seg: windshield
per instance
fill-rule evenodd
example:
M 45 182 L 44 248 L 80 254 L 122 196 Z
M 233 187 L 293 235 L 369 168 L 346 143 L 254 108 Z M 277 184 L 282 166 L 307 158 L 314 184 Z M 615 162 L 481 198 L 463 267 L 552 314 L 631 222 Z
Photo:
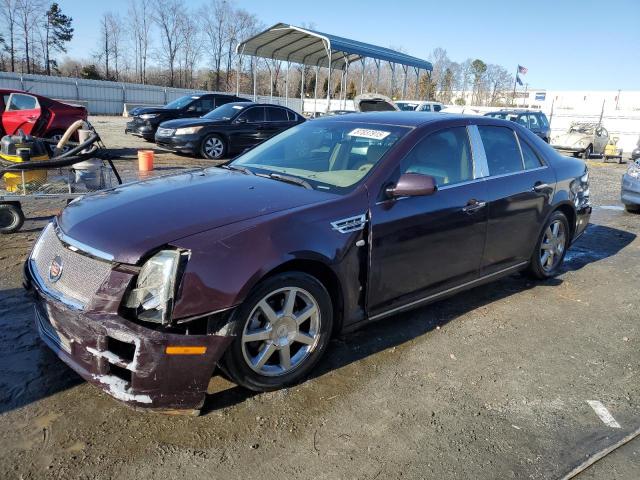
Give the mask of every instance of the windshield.
M 400 102 L 396 102 L 396 104 L 401 111 L 415 111 L 418 106 L 418 103 Z
M 205 118 L 215 120 L 229 120 L 235 116 L 239 112 L 248 106 L 248 103 L 245 105 L 237 103 L 229 103 L 216 108 L 202 117 Z
M 325 190 L 340 193 L 352 190 L 392 147 L 401 138 L 411 129 L 404 127 L 370 124 L 359 122 L 318 121 L 305 123 L 292 128 L 276 136 L 236 159 L 231 165 L 245 167 L 258 174 L 280 173 L 306 180 L 314 189 Z
M 569 131 L 569 133 L 575 132 L 580 133 L 591 135 L 593 134 L 595 129 L 595 125 L 585 124 L 575 124 L 577 125 L 572 125 Z
M 196 100 L 201 97 L 195 96 L 183 96 L 167 104 L 162 108 L 169 109 L 182 109 L 194 100 Z

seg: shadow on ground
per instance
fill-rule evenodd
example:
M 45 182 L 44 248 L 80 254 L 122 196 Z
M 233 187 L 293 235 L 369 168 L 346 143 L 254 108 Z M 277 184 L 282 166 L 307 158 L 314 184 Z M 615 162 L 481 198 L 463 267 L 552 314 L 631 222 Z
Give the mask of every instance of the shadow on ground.
M 33 305 L 29 296 L 21 289 L 0 290 L 0 406 L 0 413 L 18 408 L 79 384 L 83 380 L 67 367 L 40 341 L 34 324 Z M 407 342 L 482 306 L 534 287 L 540 284 L 519 275 L 514 275 L 489 284 L 475 288 L 467 292 L 416 310 L 390 317 L 346 336 L 341 336 L 332 340 L 327 354 L 310 377 L 315 378 L 379 352 Z M 564 271 L 572 271 L 615 255 L 635 239 L 635 234 L 599 225 L 591 225 L 586 233 L 572 248 L 565 264 Z M 239 403 L 256 394 L 236 386 L 208 396 L 202 412 L 206 413 Z M 561 277 L 542 282 L 547 285 L 558 285 L 562 283 Z

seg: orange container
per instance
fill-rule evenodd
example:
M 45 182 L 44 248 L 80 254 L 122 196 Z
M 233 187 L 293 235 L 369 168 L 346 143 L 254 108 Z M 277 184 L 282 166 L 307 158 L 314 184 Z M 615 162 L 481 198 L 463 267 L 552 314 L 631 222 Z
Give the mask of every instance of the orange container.
M 139 150 L 138 153 L 139 171 L 143 172 L 152 171 L 154 167 L 154 150 Z

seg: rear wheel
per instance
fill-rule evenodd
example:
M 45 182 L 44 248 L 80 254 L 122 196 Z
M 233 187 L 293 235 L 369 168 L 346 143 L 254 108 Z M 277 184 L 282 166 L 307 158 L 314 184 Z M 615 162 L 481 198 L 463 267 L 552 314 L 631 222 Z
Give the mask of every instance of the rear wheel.
M 234 313 L 239 323 L 239 333 L 225 354 L 221 366 L 233 381 L 246 388 L 256 391 L 266 391 L 278 389 L 295 383 L 304 378 L 321 357 L 328 345 L 333 322 L 333 312 L 330 296 L 322 284 L 312 276 L 301 272 L 289 272 L 274 276 L 260 283 Z
M 565 215 L 561 211 L 556 211 L 551 216 L 544 228 L 537 243 L 528 268 L 528 273 L 535 278 L 542 279 L 546 279 L 555 276 L 558 272 L 570 243 L 570 233 L 569 224 Z
M 227 149 L 226 143 L 224 141 L 220 136 L 216 135 L 207 135 L 203 140 L 201 146 L 201 156 L 205 158 L 210 159 L 218 160 L 223 158 L 226 153 Z
M 0 204 L 0 233 L 5 234 L 13 233 L 19 230 L 24 223 L 25 218 L 20 206 L 12 204 Z

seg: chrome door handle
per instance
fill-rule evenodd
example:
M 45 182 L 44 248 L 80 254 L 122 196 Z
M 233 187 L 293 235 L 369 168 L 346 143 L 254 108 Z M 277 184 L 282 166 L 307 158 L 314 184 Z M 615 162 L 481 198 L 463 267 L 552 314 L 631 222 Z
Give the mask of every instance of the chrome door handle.
M 538 182 L 532 187 L 532 191 L 537 192 L 539 192 L 550 189 L 551 188 L 549 184 Z
M 462 211 L 466 213 L 473 213 L 478 210 L 482 208 L 486 207 L 487 203 L 483 201 L 471 200 L 470 200 L 465 207 L 462 208 Z

